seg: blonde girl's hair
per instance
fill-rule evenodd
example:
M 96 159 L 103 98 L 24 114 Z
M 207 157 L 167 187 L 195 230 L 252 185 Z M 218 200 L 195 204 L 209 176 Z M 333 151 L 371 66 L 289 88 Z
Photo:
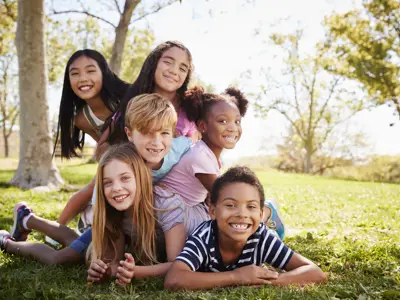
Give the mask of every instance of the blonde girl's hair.
M 170 101 L 158 94 L 154 93 L 152 94 L 144 94 L 137 96 L 130 100 L 127 106 L 125 117 L 125 126 L 130 130 L 137 130 L 142 133 L 147 133 L 152 130 L 162 130 L 171 128 L 174 132 L 177 122 L 177 114 L 174 107 Z
M 140 262 L 147 265 L 157 261 L 156 256 L 155 230 L 156 222 L 154 214 L 154 204 L 152 188 L 152 176 L 150 170 L 142 158 L 138 153 L 134 145 L 130 143 L 122 143 L 110 147 L 100 160 L 98 167 L 96 180 L 97 186 L 97 195 L 94 207 L 94 220 L 92 228 L 92 259 L 110 259 L 111 250 L 114 254 L 114 259 L 116 259 L 116 241 L 123 233 L 122 221 L 124 212 L 118 211 L 109 204 L 104 194 L 103 181 L 103 177 L 104 167 L 115 160 L 123 162 L 129 165 L 132 169 L 136 182 L 136 191 L 133 205 L 127 210 L 131 210 L 132 220 L 132 232 L 137 232 L 137 239 L 132 239 L 133 249 L 136 259 Z

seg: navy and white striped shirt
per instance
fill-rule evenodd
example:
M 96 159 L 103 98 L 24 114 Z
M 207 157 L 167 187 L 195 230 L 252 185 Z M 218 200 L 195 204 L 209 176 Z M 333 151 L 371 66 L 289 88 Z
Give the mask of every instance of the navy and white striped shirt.
M 183 262 L 190 267 L 192 271 L 213 272 L 230 271 L 250 264 L 260 265 L 265 262 L 276 268 L 284 269 L 294 252 L 289 248 L 261 222 L 258 228 L 248 239 L 246 244 L 243 249 L 241 254 L 236 263 L 228 266 L 224 266 L 219 249 L 218 240 L 218 229 L 216 221 L 204 221 L 192 234 L 187 240 L 184 248 L 180 254 L 176 259 Z

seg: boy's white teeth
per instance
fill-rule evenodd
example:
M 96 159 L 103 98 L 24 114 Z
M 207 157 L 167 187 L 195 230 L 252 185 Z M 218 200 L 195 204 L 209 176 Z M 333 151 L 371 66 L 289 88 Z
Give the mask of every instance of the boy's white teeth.
M 124 195 L 115 197 L 113 198 L 117 201 L 120 201 L 126 198 L 127 197 L 129 196 L 127 195 Z
M 155 153 L 159 153 L 163 150 L 161 149 L 148 149 L 149 152 Z
M 247 224 L 230 224 L 231 226 L 232 227 L 236 229 L 247 229 L 249 225 Z

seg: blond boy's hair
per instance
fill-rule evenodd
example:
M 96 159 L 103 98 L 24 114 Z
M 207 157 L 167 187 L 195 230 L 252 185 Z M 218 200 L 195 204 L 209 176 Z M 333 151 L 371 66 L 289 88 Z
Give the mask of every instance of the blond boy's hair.
M 162 130 L 171 128 L 174 132 L 177 122 L 177 114 L 174 107 L 170 101 L 158 94 L 154 93 L 152 94 L 144 94 L 137 96 L 130 100 L 127 106 L 125 117 L 125 125 L 130 131 L 137 130 L 142 133 L 147 133 L 153 130 Z

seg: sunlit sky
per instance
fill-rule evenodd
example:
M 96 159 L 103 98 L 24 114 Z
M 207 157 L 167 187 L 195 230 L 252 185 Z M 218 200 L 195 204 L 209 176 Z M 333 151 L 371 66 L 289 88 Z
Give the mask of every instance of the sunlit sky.
M 155 45 L 166 40 L 180 40 L 189 48 L 193 56 L 196 74 L 205 82 L 214 86 L 216 92 L 220 92 L 233 83 L 239 83 L 245 93 L 256 92 L 256 86 L 263 83 L 264 78 L 257 76 L 256 71 L 261 67 L 280 67 L 281 61 L 273 56 L 268 38 L 273 33 L 292 33 L 299 28 L 303 29 L 302 51 L 313 51 L 314 44 L 324 37 L 324 29 L 321 23 L 325 17 L 333 12 L 344 12 L 360 5 L 360 0 L 283 0 L 279 1 L 265 0 L 217 0 L 213 1 L 193 0 L 183 0 L 181 4 L 176 3 L 145 19 L 134 24 L 138 27 L 148 27 L 153 30 L 156 40 Z M 228 160 L 242 156 L 250 156 L 273 151 L 276 143 L 286 131 L 286 124 L 281 116 L 272 113 L 266 120 L 254 118 L 252 108 L 243 121 L 243 134 L 235 149 L 226 152 L 223 157 Z M 398 121 L 392 114 L 393 110 L 383 106 L 372 110 L 359 113 L 349 125 L 353 131 L 362 130 L 371 144 L 371 152 L 382 154 L 400 154 L 400 144 L 397 140 L 400 136 L 400 122 L 390 128 L 389 123 Z M 50 91 L 50 114 L 57 112 L 61 91 Z M 248 70 L 254 70 L 251 86 L 241 84 L 241 75 Z

